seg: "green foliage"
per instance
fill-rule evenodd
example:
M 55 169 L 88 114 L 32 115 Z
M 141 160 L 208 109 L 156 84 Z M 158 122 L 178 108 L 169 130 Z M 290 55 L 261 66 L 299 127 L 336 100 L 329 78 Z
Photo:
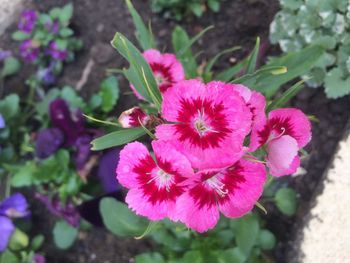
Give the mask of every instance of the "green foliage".
M 136 256 L 135 258 L 135 262 L 138 263 L 165 263 L 164 259 L 162 255 L 156 252 L 152 252 L 154 253 L 144 253 Z
M 210 10 L 217 13 L 220 9 L 220 4 L 221 0 L 152 0 L 152 10 L 157 13 L 163 13 L 165 17 L 169 18 L 173 18 L 179 21 L 193 13 L 196 17 L 201 17 L 205 11 Z
M 329 98 L 337 98 L 346 95 L 350 93 L 350 62 L 349 58 L 350 54 L 350 31 L 349 27 L 350 19 L 350 3 L 346 0 L 333 1 L 323 0 L 280 0 L 282 10 L 278 12 L 270 28 L 270 39 L 272 43 L 278 43 L 284 52 L 290 52 L 299 50 L 311 44 L 316 44 L 322 47 L 324 51 L 322 55 L 314 66 L 308 73 L 311 78 L 306 81 L 310 86 L 315 87 L 324 85 L 326 93 Z
M 3 63 L 3 67 L 0 74 L 0 79 L 3 78 L 16 74 L 20 69 L 21 65 L 19 61 L 15 58 L 13 57 L 9 57 L 5 59 Z
M 289 188 L 282 188 L 277 191 L 277 192 L 275 196 L 275 202 L 278 209 L 284 214 L 288 216 L 291 216 L 295 214 L 297 209 L 297 200 L 296 193 L 293 189 Z
M 78 233 L 77 229 L 68 224 L 66 221 L 62 220 L 61 221 L 57 221 L 54 227 L 53 231 L 53 235 L 54 241 L 58 248 L 63 249 L 67 249 L 72 246 L 76 238 Z
M 113 198 L 105 197 L 100 202 L 100 212 L 102 216 L 104 224 L 110 231 L 116 235 L 124 237 L 127 236 L 137 236 L 141 234 L 146 228 L 148 223 L 146 219 L 138 216 L 128 208 L 125 204 L 118 201 Z M 139 261 L 142 262 L 149 262 L 147 261 Z

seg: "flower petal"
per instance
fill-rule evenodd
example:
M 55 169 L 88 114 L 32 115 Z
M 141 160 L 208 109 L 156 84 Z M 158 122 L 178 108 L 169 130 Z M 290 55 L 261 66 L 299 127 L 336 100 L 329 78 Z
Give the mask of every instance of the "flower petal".
M 295 159 L 298 153 L 298 145 L 296 140 L 292 137 L 288 135 L 285 135 L 278 138 L 272 140 L 267 144 L 268 148 L 267 165 L 269 168 L 272 175 L 277 177 L 281 176 L 288 175 L 290 171 L 296 168 L 297 162 Z
M 137 177 L 140 175 L 134 171 L 140 163 L 146 165 L 151 170 L 156 166 L 147 148 L 141 143 L 137 142 L 133 142 L 126 145 L 120 153 L 120 157 L 116 172 L 117 172 L 117 181 L 125 187 L 130 189 L 139 186 L 139 181 L 138 183 Z
M 214 228 L 218 221 L 220 216 L 219 213 L 218 208 L 215 202 L 209 202 L 199 206 L 198 200 L 193 197 L 190 192 L 186 192 L 178 198 L 176 205 L 176 210 L 177 216 L 181 222 L 185 224 L 188 227 L 198 232 L 202 233 L 207 231 L 210 229 Z M 208 198 L 205 196 L 203 196 L 203 199 Z M 205 195 L 205 192 L 202 194 Z
M 252 161 L 242 159 L 233 166 L 234 167 L 229 168 L 222 181 L 225 185 L 228 192 L 228 198 L 223 199 L 219 204 L 220 210 L 226 217 L 235 218 L 240 217 L 252 210 L 255 204 L 262 194 L 265 181 L 266 181 L 266 170 L 263 164 Z
M 28 204 L 25 198 L 22 194 L 18 193 L 15 193 L 3 201 L 0 205 L 0 215 L 3 215 L 12 218 L 18 218 L 27 216 L 29 214 L 28 209 Z
M 2 216 L 0 216 L 0 234 L 1 232 L 0 239 L 0 252 L 2 252 L 5 250 L 6 250 L 8 243 L 12 235 L 15 228 L 12 222 L 9 218 Z

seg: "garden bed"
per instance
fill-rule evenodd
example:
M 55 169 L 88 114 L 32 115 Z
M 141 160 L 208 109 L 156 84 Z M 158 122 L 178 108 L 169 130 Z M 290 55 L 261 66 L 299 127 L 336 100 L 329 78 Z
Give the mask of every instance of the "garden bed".
M 275 233 L 279 241 L 275 254 L 277 262 L 284 262 L 286 253 L 293 237 L 293 230 L 296 221 L 304 216 L 310 207 L 310 202 L 316 188 L 322 178 L 322 174 L 331 158 L 337 144 L 343 133 L 347 120 L 350 115 L 350 101 L 348 96 L 338 100 L 327 100 L 322 89 L 305 89 L 290 103 L 310 115 L 314 115 L 319 121 L 313 124 L 313 139 L 307 148 L 309 155 L 303 163 L 303 167 L 308 172 L 303 176 L 287 179 L 300 195 L 300 205 L 297 215 L 291 218 L 285 217 L 276 210 L 269 210 L 269 228 Z M 84 43 L 84 49 L 78 53 L 75 61 L 64 68 L 63 76 L 59 79 L 58 86 L 69 85 L 73 87 L 84 82 L 82 76 L 87 72 L 87 79 L 81 90 L 81 94 L 86 98 L 98 89 L 100 83 L 105 76 L 107 68 L 122 68 L 126 63 L 109 44 L 116 31 L 122 32 L 129 38 L 133 39 L 133 23 L 123 1 L 74 1 L 75 8 L 72 26 Z M 215 25 L 215 30 L 209 31 L 195 46 L 196 51 L 204 50 L 203 58 L 211 57 L 223 49 L 238 45 L 243 48 L 234 57 L 226 57 L 217 66 L 219 70 L 228 66 L 236 60 L 245 57 L 254 46 L 256 36 L 260 36 L 265 50 L 263 59 L 278 52 L 278 48 L 268 45 L 268 37 L 269 25 L 278 9 L 277 1 L 263 0 L 228 0 L 223 2 L 220 14 L 206 13 L 199 19 L 190 19 L 181 23 L 188 31 L 190 35 L 194 35 L 209 25 Z M 103 229 L 96 228 L 89 232 L 82 232 L 73 248 L 67 251 L 58 252 L 53 245 L 46 245 L 45 250 L 48 262 L 132 262 L 133 255 L 152 249 L 152 245 L 147 241 L 138 241 L 131 239 L 119 239 L 113 236 Z M 170 34 L 175 26 L 175 22 L 161 18 L 150 12 L 150 6 L 149 1 L 135 1 L 135 6 L 146 20 L 152 18 L 153 31 L 164 47 L 170 47 Z M 26 91 L 24 81 L 32 72 L 31 67 L 26 67 L 18 75 L 6 81 L 6 93 L 15 90 L 23 95 Z M 34 225 L 42 226 L 49 238 L 47 244 L 50 244 L 50 232 L 52 228 L 49 215 L 43 206 L 36 204 L 33 210 Z M 136 98 L 130 93 L 129 86 L 125 81 L 120 81 L 120 87 L 122 93 L 115 112 L 116 118 L 121 111 L 127 109 L 136 104 Z M 14 30 L 14 24 L 1 39 L 1 48 L 11 49 L 17 55 L 18 43 L 11 40 L 11 34 Z M 46 11 L 55 6 L 62 6 L 69 1 L 44 1 L 31 3 L 32 8 L 42 11 Z

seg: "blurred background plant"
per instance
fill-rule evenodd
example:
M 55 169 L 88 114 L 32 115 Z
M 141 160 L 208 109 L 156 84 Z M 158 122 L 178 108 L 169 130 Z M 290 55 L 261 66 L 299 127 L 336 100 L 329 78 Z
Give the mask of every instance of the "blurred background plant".
M 46 86 L 54 84 L 58 75 L 63 71 L 63 63 L 73 61 L 75 56 L 75 52 L 82 48 L 82 41 L 74 36 L 74 32 L 70 27 L 70 23 L 73 13 L 73 4 L 67 4 L 61 8 L 56 6 L 47 13 L 40 13 L 34 10 L 25 10 L 22 14 L 18 26 L 18 30 L 11 35 L 13 39 L 21 42 L 20 47 L 20 54 L 24 62 L 34 64 L 37 68 L 36 73 L 31 76 L 27 81 L 30 86 L 37 87 Z
M 151 5 L 153 11 L 157 13 L 161 13 L 167 18 L 171 18 L 175 19 L 179 21 L 188 16 L 192 14 L 200 18 L 205 12 L 209 10 L 217 13 L 220 9 L 220 2 L 223 0 L 152 0 Z
M 317 44 L 323 47 L 325 51 L 308 74 L 311 78 L 307 80 L 308 85 L 312 87 L 324 86 L 328 98 L 336 98 L 350 94 L 350 30 L 349 26 L 350 20 L 350 2 L 347 0 L 336 0 L 332 1 L 326 0 L 280 0 L 281 10 L 276 14 L 275 18 L 270 27 L 270 39 L 272 43 L 278 43 L 284 53 L 297 51 L 311 44 Z

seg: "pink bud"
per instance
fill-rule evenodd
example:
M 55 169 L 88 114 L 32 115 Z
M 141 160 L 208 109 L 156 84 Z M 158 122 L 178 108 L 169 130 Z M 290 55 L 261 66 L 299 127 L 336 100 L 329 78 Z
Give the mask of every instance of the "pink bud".
M 149 120 L 149 116 L 144 113 L 141 108 L 137 107 L 134 107 L 130 109 L 123 112 L 120 116 L 118 120 L 121 126 L 124 128 L 138 127 L 142 125 L 146 125 L 147 121 Z

